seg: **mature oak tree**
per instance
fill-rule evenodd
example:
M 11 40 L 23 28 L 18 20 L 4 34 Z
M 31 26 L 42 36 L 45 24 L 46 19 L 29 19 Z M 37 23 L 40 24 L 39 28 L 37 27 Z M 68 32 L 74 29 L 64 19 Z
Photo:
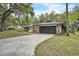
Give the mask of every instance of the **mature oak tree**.
M 23 3 L 24 4 L 20 3 L 8 3 L 6 4 L 0 4 L 0 9 L 1 7 L 0 11 L 1 15 L 1 27 L 0 31 L 3 31 L 4 29 L 5 23 L 4 23 L 8 16 L 12 15 L 13 16 L 19 19 L 19 18 L 25 16 L 23 17 L 33 16 L 34 14 L 33 10 L 32 5 L 31 3 L 25 3 L 27 4 Z

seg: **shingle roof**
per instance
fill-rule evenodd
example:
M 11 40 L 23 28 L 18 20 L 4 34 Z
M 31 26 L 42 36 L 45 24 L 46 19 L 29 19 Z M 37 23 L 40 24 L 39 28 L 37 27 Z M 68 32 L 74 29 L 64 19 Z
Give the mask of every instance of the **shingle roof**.
M 63 24 L 60 22 L 45 22 L 37 24 L 34 25 L 45 26 L 56 26 L 58 24 Z

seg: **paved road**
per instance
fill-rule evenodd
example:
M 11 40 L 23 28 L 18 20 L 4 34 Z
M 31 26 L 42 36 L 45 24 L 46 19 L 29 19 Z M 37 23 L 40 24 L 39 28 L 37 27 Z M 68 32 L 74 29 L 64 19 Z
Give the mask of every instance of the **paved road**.
M 0 56 L 33 56 L 34 54 L 35 47 L 40 43 L 54 35 L 50 34 L 33 34 L 31 35 L 23 36 L 11 38 L 4 39 L 0 40 Z

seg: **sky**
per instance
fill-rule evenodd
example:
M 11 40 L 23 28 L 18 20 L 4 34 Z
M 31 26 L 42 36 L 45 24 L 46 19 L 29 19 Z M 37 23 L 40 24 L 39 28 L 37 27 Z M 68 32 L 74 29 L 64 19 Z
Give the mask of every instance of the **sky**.
M 33 5 L 31 6 L 33 6 L 36 17 L 37 17 L 43 13 L 43 14 L 47 13 L 51 13 L 53 10 L 55 13 L 59 13 L 59 14 L 64 12 L 65 10 L 65 3 L 33 3 Z M 68 6 L 70 12 L 76 5 L 79 5 L 79 3 L 69 3 Z

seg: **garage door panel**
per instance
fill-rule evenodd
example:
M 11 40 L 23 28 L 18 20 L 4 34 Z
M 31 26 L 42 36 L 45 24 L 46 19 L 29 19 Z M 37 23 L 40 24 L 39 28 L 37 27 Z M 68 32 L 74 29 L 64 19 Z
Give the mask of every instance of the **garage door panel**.
M 44 33 L 55 34 L 56 32 L 56 27 L 54 26 L 40 26 L 39 31 L 40 29 L 40 33 Z

